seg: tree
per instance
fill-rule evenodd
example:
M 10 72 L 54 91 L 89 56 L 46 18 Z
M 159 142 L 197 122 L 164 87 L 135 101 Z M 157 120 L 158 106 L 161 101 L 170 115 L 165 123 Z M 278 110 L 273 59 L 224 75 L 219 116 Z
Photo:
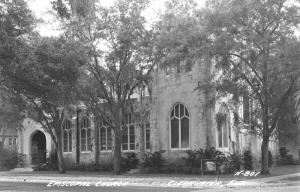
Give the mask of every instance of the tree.
M 35 24 L 35 20 L 30 11 L 27 7 L 25 1 L 17 1 L 5 0 L 0 2 L 0 67 L 0 72 L 5 64 L 10 63 L 15 61 L 19 52 L 26 46 L 26 40 L 30 37 L 34 36 L 33 28 Z M 8 126 L 8 128 L 16 128 L 19 122 L 23 117 L 24 114 L 21 112 L 23 108 L 23 104 L 20 100 L 20 98 L 12 95 L 11 92 L 3 87 L 4 76 L 0 76 L 0 122 Z
M 250 97 L 259 104 L 259 110 L 256 111 L 261 114 L 260 118 L 262 125 L 261 135 L 263 140 L 261 148 L 262 152 L 262 174 L 269 174 L 268 163 L 268 147 L 269 139 L 277 127 L 278 120 L 281 114 L 284 103 L 293 93 L 296 81 L 299 77 L 299 42 L 294 35 L 294 30 L 299 23 L 299 7 L 284 0 L 277 1 L 265 0 L 255 1 L 247 0 L 213 1 L 208 2 L 208 9 L 184 11 L 187 13 L 194 13 L 193 18 L 186 14 L 181 14 L 179 18 L 174 12 L 171 17 L 167 15 L 166 19 L 173 18 L 173 22 L 171 26 L 166 27 L 166 33 L 162 37 L 165 41 L 162 47 L 166 47 L 167 53 L 164 60 L 171 58 L 199 58 L 205 56 L 213 59 L 209 68 L 215 68 L 215 73 L 204 82 L 201 82 L 199 88 L 212 88 L 217 91 L 217 95 L 240 94 L 248 93 Z M 172 42 L 173 46 L 167 46 Z M 239 93 L 235 91 L 239 89 Z
M 89 77 L 89 81 L 86 85 L 95 87 L 87 87 L 89 96 L 84 100 L 87 106 L 93 106 L 94 116 L 109 119 L 110 125 L 114 133 L 114 170 L 115 174 L 120 174 L 121 141 L 122 125 L 125 119 L 125 115 L 130 111 L 130 106 L 132 102 L 132 96 L 138 85 L 143 81 L 149 80 L 150 72 L 155 64 L 155 60 L 152 48 L 152 40 L 154 36 L 152 31 L 145 28 L 146 21 L 141 12 L 147 7 L 149 1 L 135 0 L 126 1 L 122 0 L 118 0 L 111 8 L 96 8 L 94 4 L 84 4 L 83 1 L 70 1 L 73 16 L 68 20 L 64 19 L 67 30 L 66 34 L 69 38 L 78 40 L 87 46 L 89 62 L 86 66 L 86 73 Z
M 286 100 L 282 108 L 282 112 L 279 118 L 278 123 L 278 128 L 276 132 L 278 134 L 278 138 L 280 147 L 285 147 L 289 148 L 291 146 L 298 146 L 300 143 L 300 139 L 299 141 L 300 135 L 299 122 L 297 116 L 297 106 L 293 100 L 295 98 L 291 97 L 290 98 Z
M 298 124 L 299 123 L 300 117 L 300 82 L 299 80 L 298 85 L 296 89 L 297 90 L 294 95 L 293 102 L 293 103 L 297 104 L 295 106 L 295 111 L 297 119 Z
M 28 43 L 26 49 L 22 49 L 22 52 L 19 52 L 15 58 L 15 60 L 1 65 L 1 74 L 3 78 L 2 84 L 6 89 L 22 98 L 26 106 L 26 111 L 31 118 L 40 123 L 44 130 L 49 133 L 57 151 L 58 159 L 59 172 L 64 174 L 65 168 L 63 159 L 62 144 L 62 128 L 65 114 L 68 107 L 75 102 L 72 98 L 75 98 L 73 91 L 80 73 L 80 67 L 85 62 L 83 57 L 78 57 L 83 55 L 78 44 L 67 42 L 62 38 L 56 39 L 50 39 L 46 38 L 40 40 L 38 39 Z
M 5 63 L 10 63 L 17 58 L 18 52 L 22 50 L 26 44 L 26 40 L 27 40 L 35 35 L 33 29 L 35 25 L 35 19 L 24 1 L 20 0 L 20 1 L 5 0 L 0 2 L 0 43 L 0 60 L 1 68 Z M 0 83 L 3 79 L 3 77 L 0 77 Z
M 268 174 L 268 148 L 269 138 L 277 127 L 278 122 L 284 104 L 287 99 L 292 96 L 296 81 L 300 74 L 298 53 L 299 49 L 299 43 L 293 34 L 293 30 L 299 22 L 297 15 L 299 7 L 292 5 L 287 5 L 288 1 L 241 1 L 232 1 L 212 3 L 213 10 L 209 17 L 212 24 L 213 34 L 213 45 L 215 48 L 215 55 L 217 59 L 217 66 L 223 70 L 222 85 L 226 84 L 246 87 L 251 97 L 259 103 L 262 116 L 262 128 L 261 132 L 263 141 L 261 146 L 262 168 L 262 174 Z
M 0 134 L 9 129 L 12 130 L 17 130 L 21 127 L 21 123 L 25 116 L 24 110 L 25 106 L 23 102 L 22 103 L 22 99 L 17 96 L 11 94 L 6 90 L 2 88 L 2 90 L 0 87 Z M 3 145 L 6 135 L 2 135 L 2 141 L 0 141 L 0 150 L 2 149 Z

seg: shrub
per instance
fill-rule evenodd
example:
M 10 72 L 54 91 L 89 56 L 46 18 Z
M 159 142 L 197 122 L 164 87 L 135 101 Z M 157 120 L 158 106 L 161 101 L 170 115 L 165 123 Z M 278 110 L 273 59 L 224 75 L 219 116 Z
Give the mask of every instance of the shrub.
M 151 168 L 150 171 L 151 172 L 160 172 L 162 167 L 164 164 L 164 160 L 161 154 L 165 152 L 165 150 L 161 150 L 153 153 L 150 152 L 145 154 L 145 156 L 143 158 L 142 166 L 144 169 L 147 168 Z
M 211 161 L 213 161 L 217 167 L 219 169 L 221 165 L 223 165 L 227 166 L 228 159 L 227 158 L 223 152 L 216 150 L 213 146 L 212 148 L 204 150 L 203 149 L 195 150 L 188 150 L 186 151 L 187 155 L 187 157 L 184 157 L 186 167 L 188 167 L 188 172 L 191 173 L 201 173 L 201 160 L 202 162 L 202 166 L 206 165 L 205 164 L 204 162 Z M 203 169 L 205 168 L 203 167 L 202 167 Z
M 34 167 L 34 171 L 51 171 L 58 170 L 58 160 L 57 155 L 56 153 L 52 153 L 51 152 L 50 157 L 46 158 L 46 163 L 41 163 Z
M 133 169 L 137 168 L 139 161 L 138 157 L 137 159 L 137 154 L 133 152 L 129 153 L 126 153 L 125 158 L 123 155 L 121 158 L 121 167 L 122 171 L 130 171 L 128 170 Z
M 25 162 L 26 156 L 27 155 L 19 153 L 18 156 L 18 166 L 20 167 L 24 167 L 25 166 Z
M 99 165 L 101 171 L 112 171 L 113 169 L 113 163 L 111 162 L 112 163 L 107 163 Z
M 280 158 L 279 163 L 285 165 L 289 165 L 294 164 L 292 155 L 288 154 L 289 150 L 286 149 L 286 147 L 280 147 L 279 152 L 280 154 Z
M 235 154 L 231 154 L 227 157 L 226 166 L 228 168 L 228 172 L 230 173 L 234 173 L 235 171 L 239 171 L 241 167 L 241 157 L 239 155 Z
M 160 172 L 169 174 L 174 173 L 179 173 L 183 174 L 181 173 L 187 174 L 191 173 L 191 172 L 190 168 L 185 166 L 186 165 L 176 163 L 172 162 L 174 163 L 167 164 L 163 166 L 160 170 Z M 149 172 L 151 172 L 150 170 Z
M 205 152 L 205 159 L 209 159 L 214 160 L 216 157 L 216 149 L 213 147 L 209 148 L 211 149 L 206 149 Z
M 9 170 L 17 167 L 19 159 L 19 156 L 17 152 L 8 150 L 6 149 L 1 149 L 0 152 L 0 169 L 3 170 Z
M 216 161 L 216 166 L 218 167 L 222 165 L 226 165 L 227 159 L 224 153 L 219 151 L 215 151 L 214 158 Z
M 289 150 L 286 149 L 286 147 L 280 147 L 279 152 L 280 154 L 280 158 L 286 158 L 288 155 Z
M 181 158 L 185 161 L 185 166 L 190 170 L 187 172 L 192 172 L 193 169 L 197 168 L 201 168 L 201 164 L 205 158 L 205 153 L 203 149 L 198 149 L 200 150 L 190 150 L 184 151 L 187 153 L 187 157 L 185 157 Z
M 271 151 L 268 151 L 268 167 L 272 167 L 273 163 L 273 157 Z
M 243 163 L 243 165 L 244 169 L 248 170 L 252 170 L 253 168 L 252 156 L 251 151 L 248 150 L 244 152 L 243 155 L 242 159 Z
M 90 172 L 97 171 L 111 171 L 113 168 L 112 162 L 111 164 L 96 165 L 95 163 L 81 163 L 79 164 L 74 164 L 70 165 L 66 168 L 67 170 L 76 171 L 86 171 Z
M 211 149 L 205 150 L 205 160 L 208 161 L 212 161 L 214 162 L 216 167 L 218 168 L 222 165 L 226 165 L 227 158 L 226 157 L 224 153 L 215 149 L 214 147 L 209 148 Z

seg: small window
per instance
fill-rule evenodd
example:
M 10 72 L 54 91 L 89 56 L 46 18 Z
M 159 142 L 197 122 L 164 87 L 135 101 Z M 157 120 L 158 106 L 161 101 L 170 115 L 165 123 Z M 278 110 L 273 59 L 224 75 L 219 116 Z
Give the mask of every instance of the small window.
M 12 146 L 13 142 L 12 143 L 12 138 L 8 138 L 9 140 L 8 139 L 9 143 L 9 146 Z
M 8 143 L 9 147 L 15 147 L 17 144 L 17 138 L 15 137 L 8 137 Z
M 192 63 L 191 59 L 186 59 L 185 64 L 185 68 L 186 72 L 190 72 L 192 69 Z
M 17 144 L 17 138 L 13 138 L 13 145 L 16 146 Z

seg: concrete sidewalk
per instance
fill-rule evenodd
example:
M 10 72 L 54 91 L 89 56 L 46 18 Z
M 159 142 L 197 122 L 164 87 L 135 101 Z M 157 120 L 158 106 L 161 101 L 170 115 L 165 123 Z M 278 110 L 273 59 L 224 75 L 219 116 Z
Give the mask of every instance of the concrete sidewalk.
M 18 175 L 0 174 L 0 182 L 23 182 L 40 183 L 44 183 L 50 186 L 112 186 L 133 186 L 156 187 L 164 187 L 187 188 L 198 188 L 217 187 L 221 187 L 226 183 L 223 181 L 212 181 L 214 180 L 206 181 L 202 180 L 191 177 L 154 177 L 118 176 L 76 176 L 76 177 L 68 175 L 61 176 L 53 175 L 49 176 L 29 175 Z
M 292 167 L 279 167 L 277 171 L 275 171 L 275 176 L 246 177 L 238 177 L 231 175 L 221 175 L 219 180 L 216 181 L 216 175 L 209 175 L 201 176 L 189 175 L 143 174 L 135 174 L 113 175 L 109 173 L 101 174 L 95 172 L 91 173 L 87 172 L 68 172 L 65 174 L 59 174 L 56 172 L 37 172 L 27 173 L 5 172 L 0 172 L 0 182 L 20 182 L 43 183 L 53 186 L 87 185 L 106 186 L 134 186 L 157 187 L 193 188 L 203 188 L 226 187 L 256 187 L 273 186 L 284 185 L 292 183 L 300 183 L 297 177 L 300 177 L 300 171 L 296 173 L 300 166 L 296 166 Z M 296 181 L 283 180 L 289 178 L 296 178 Z M 278 175 L 280 170 L 284 175 Z
M 271 186 L 273 187 L 277 186 L 292 185 L 300 185 L 300 179 L 297 178 L 300 177 L 300 172 L 298 173 L 288 174 L 284 175 L 269 177 L 261 178 L 257 179 L 253 179 L 245 181 L 236 181 L 234 180 L 226 184 L 226 187 L 267 187 Z M 294 180 L 293 181 L 289 181 L 290 178 Z

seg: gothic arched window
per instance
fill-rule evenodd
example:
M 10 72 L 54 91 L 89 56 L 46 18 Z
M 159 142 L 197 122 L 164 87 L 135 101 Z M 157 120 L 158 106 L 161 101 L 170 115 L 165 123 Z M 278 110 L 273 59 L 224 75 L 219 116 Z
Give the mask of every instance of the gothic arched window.
M 100 138 L 99 136 L 100 140 L 100 150 L 111 150 L 112 148 L 112 136 L 111 127 L 109 127 L 108 123 L 104 121 L 102 121 L 102 123 L 100 125 L 100 132 L 99 130 Z
M 71 125 L 71 121 L 67 120 L 65 120 L 63 124 L 63 152 L 72 152 L 72 134 Z
M 187 109 L 184 105 L 180 104 L 176 104 L 173 108 L 170 115 L 170 136 L 171 148 L 189 148 L 190 146 L 190 140 L 189 142 L 190 134 L 190 117 L 189 113 Z
M 91 146 L 92 148 L 91 141 L 91 129 L 90 120 L 88 118 L 84 117 L 81 122 L 80 131 L 80 139 L 81 151 L 91 151 Z
M 128 113 L 125 117 L 125 120 L 123 121 L 122 132 L 122 150 L 135 150 L 135 125 L 133 121 L 132 116 L 129 114 Z

